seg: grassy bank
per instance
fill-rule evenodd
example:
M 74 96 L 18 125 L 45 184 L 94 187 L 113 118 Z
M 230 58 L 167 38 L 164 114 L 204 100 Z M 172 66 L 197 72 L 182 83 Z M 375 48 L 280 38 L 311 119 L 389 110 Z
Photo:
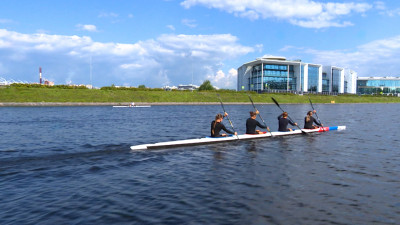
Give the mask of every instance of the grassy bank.
M 248 103 L 249 101 L 247 94 L 251 94 L 253 102 L 272 103 L 271 97 L 275 98 L 281 103 L 309 103 L 307 95 L 302 96 L 290 94 L 258 94 L 251 92 L 219 91 L 202 92 L 196 91 L 174 91 L 152 90 L 130 89 L 121 90 L 77 89 L 46 88 L 6 87 L 2 87 L 0 90 L 0 102 L 6 103 L 11 102 L 21 103 L 28 102 L 61 102 L 59 103 L 73 102 L 103 103 L 110 102 L 144 102 L 148 103 L 163 102 L 220 102 L 215 94 L 219 93 L 224 102 L 243 102 Z M 314 103 L 330 103 L 333 101 L 336 103 L 400 103 L 400 97 L 384 96 L 371 96 L 343 95 L 339 96 L 309 95 Z

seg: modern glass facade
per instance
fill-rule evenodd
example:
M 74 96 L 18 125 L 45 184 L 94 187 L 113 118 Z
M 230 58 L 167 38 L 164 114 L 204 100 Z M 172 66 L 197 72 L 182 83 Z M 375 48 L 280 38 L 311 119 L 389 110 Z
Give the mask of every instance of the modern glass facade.
M 322 91 L 325 92 L 329 92 L 330 82 L 328 75 L 326 73 L 322 73 Z
M 310 66 L 308 68 L 308 91 L 311 91 L 316 92 L 318 87 L 319 73 L 319 69 L 318 67 Z
M 273 89 L 278 90 L 296 90 L 296 79 L 294 76 L 293 66 L 284 65 L 266 64 L 262 64 L 258 65 L 254 65 L 252 69 L 251 76 L 249 77 L 248 88 L 250 90 L 256 91 L 261 90 L 269 90 Z M 262 84 L 264 86 L 261 88 Z M 263 76 L 260 75 L 263 73 Z
M 357 82 L 357 93 L 362 94 L 395 94 L 400 93 L 400 78 L 394 78 L 390 79 L 386 78 L 376 79 L 378 78 L 366 79 L 362 79 L 360 78 Z
M 249 83 L 248 81 L 249 86 L 248 89 L 253 91 L 257 90 L 261 90 L 261 76 L 262 70 L 261 65 L 256 65 L 258 66 L 253 66 L 253 67 L 251 71 L 251 76 L 249 78 Z
M 346 69 L 334 66 L 326 66 L 318 64 L 305 63 L 300 60 L 288 60 L 284 57 L 266 55 L 244 64 L 238 68 L 237 85 L 237 90 L 263 92 L 285 92 L 287 91 L 295 93 L 320 92 L 335 92 L 332 94 L 339 94 L 347 92 L 348 93 L 356 93 L 356 73 L 350 71 Z M 347 85 L 343 82 L 350 82 Z
M 341 71 L 340 70 L 332 69 L 332 92 L 339 92 L 339 88 L 340 84 L 341 81 L 340 76 Z

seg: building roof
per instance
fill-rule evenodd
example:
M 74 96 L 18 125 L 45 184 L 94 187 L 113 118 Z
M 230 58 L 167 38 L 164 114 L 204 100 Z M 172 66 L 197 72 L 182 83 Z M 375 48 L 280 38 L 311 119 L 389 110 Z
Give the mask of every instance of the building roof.
M 256 59 L 259 60 L 263 60 L 261 59 L 268 60 L 277 60 L 286 61 L 286 57 L 281 56 L 265 55 L 261 57 Z
M 356 79 L 361 80 L 400 80 L 400 77 L 359 77 Z
M 280 65 L 296 65 L 307 64 L 311 66 L 317 67 L 321 67 L 322 66 L 321 64 L 309 63 L 301 63 L 303 62 L 299 59 L 293 60 L 288 60 L 284 57 L 282 56 L 264 55 L 264 56 L 257 58 L 254 60 L 243 64 L 241 67 L 246 67 L 253 66 L 260 63 L 261 62 L 271 62 Z

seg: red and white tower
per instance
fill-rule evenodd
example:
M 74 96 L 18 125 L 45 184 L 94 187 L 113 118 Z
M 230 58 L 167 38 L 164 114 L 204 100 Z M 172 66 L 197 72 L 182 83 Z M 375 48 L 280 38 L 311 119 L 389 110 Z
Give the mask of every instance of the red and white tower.
M 39 79 L 41 85 L 42 83 L 42 69 L 43 68 L 39 67 Z

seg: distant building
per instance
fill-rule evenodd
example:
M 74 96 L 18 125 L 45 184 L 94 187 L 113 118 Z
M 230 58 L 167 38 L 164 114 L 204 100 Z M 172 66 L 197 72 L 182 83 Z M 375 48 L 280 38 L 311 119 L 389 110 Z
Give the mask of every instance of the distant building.
M 175 90 L 179 89 L 175 86 L 169 87 L 171 86 L 164 86 L 161 88 L 167 91 Z
M 237 89 L 240 91 L 275 92 L 281 91 L 286 92 L 304 93 L 311 92 L 320 93 L 324 92 L 329 93 L 356 93 L 356 82 L 357 74 L 353 71 L 344 68 L 333 66 L 324 66 L 320 64 L 305 63 L 300 60 L 288 60 L 284 57 L 276 56 L 264 56 L 253 61 L 244 64 L 238 68 L 238 76 Z
M 199 88 L 199 86 L 191 84 L 187 84 L 189 85 L 178 85 L 178 90 L 195 90 Z
M 360 94 L 393 94 L 398 95 L 400 92 L 400 78 L 398 77 L 358 77 L 357 82 L 357 93 Z
M 46 80 L 44 81 L 44 85 L 50 86 L 54 86 L 54 82 Z

